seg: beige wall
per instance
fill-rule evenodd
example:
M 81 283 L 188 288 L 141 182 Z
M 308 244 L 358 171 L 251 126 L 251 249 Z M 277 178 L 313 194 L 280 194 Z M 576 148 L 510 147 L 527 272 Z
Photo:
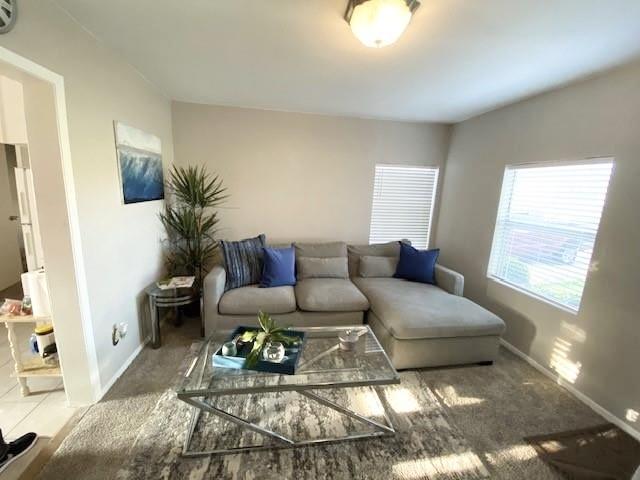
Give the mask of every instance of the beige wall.
M 640 412 L 640 316 L 640 248 L 640 187 L 640 63 L 498 110 L 456 125 L 453 132 L 444 183 L 437 240 L 442 249 L 443 263 L 464 273 L 466 277 L 466 295 L 501 315 L 508 324 L 506 340 L 547 368 L 551 367 L 551 358 L 566 341 L 569 346 L 566 361 L 581 368 L 574 387 L 621 419 L 625 419 L 629 408 Z M 537 161 L 583 159 L 597 156 L 614 156 L 616 163 L 593 255 L 594 268 L 588 277 L 579 313 L 574 315 L 486 279 L 486 274 L 504 167 L 508 164 Z M 640 431 L 640 425 L 629 420 L 630 426 Z
M 63 176 L 60 167 L 61 161 L 55 109 L 54 91 L 51 85 L 41 80 L 36 80 L 25 75 L 22 80 L 25 94 L 25 113 L 28 123 L 29 161 L 34 179 L 34 189 L 36 193 L 36 209 L 41 232 L 44 257 L 50 294 L 54 325 L 66 390 L 73 403 L 91 402 L 94 387 L 99 381 L 99 373 L 96 369 L 97 359 L 91 348 L 87 348 L 88 341 L 92 341 L 91 331 L 80 324 L 79 298 L 76 286 L 77 281 L 71 244 L 71 235 L 68 225 L 69 220 L 66 204 Z
M 110 384 L 142 342 L 143 288 L 157 277 L 161 268 L 159 239 L 162 232 L 157 216 L 163 202 L 157 201 L 126 206 L 122 204 L 112 122 L 118 120 L 159 136 L 162 140 L 165 166 L 173 160 L 170 102 L 160 94 L 132 68 L 88 34 L 49 0 L 36 0 L 20 3 L 20 16 L 14 30 L 0 37 L 0 45 L 41 65 L 64 77 L 74 183 L 78 208 L 82 254 L 85 265 L 90 315 L 90 325 L 84 325 L 87 349 L 95 349 L 98 367 L 98 386 L 93 395 L 99 395 Z M 114 322 L 129 323 L 129 335 L 115 347 L 111 345 L 111 329 Z M 73 323 L 78 330 L 84 328 L 79 317 L 70 316 L 55 320 Z M 43 230 L 43 244 L 47 258 L 47 238 Z M 34 166 L 37 193 L 38 174 Z M 67 285 L 67 291 L 74 291 L 73 285 Z M 62 216 L 55 221 L 65 222 Z
M 173 128 L 176 164 L 206 165 L 209 171 L 221 174 L 231 198 L 221 212 L 222 220 L 220 238 L 236 239 L 251 236 L 264 232 L 271 241 L 297 239 L 321 240 L 340 239 L 357 242 L 368 242 L 371 203 L 375 163 L 386 163 L 441 166 L 444 161 L 448 143 L 449 127 L 441 125 L 384 121 L 211 106 L 173 102 Z

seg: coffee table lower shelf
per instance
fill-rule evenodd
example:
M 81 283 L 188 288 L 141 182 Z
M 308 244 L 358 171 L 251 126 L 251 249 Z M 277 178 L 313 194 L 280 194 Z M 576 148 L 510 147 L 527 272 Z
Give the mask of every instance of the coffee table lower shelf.
M 385 423 L 381 423 L 366 417 L 307 389 L 294 389 L 297 393 L 322 405 L 367 425 L 374 427 L 373 431 L 362 433 L 356 433 L 338 437 L 301 440 L 294 440 L 215 407 L 200 397 L 195 397 L 178 394 L 179 398 L 194 407 L 192 413 L 182 452 L 183 457 L 197 457 L 234 454 L 242 452 L 286 448 L 292 448 L 345 441 L 391 436 L 396 433 L 392 420 L 392 414 L 383 390 L 380 385 L 371 386 L 382 406 Z M 194 432 L 202 412 L 207 412 L 249 430 L 263 435 L 273 442 L 264 444 L 198 451 L 190 450 Z M 396 382 L 385 382 L 385 384 L 400 383 Z

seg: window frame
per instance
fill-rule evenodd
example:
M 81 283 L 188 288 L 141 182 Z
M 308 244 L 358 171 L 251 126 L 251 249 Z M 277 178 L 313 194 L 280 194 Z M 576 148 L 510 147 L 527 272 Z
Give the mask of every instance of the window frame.
M 594 239 L 594 251 L 597 243 L 601 225 L 610 194 L 612 181 L 615 174 L 616 164 L 614 155 L 606 155 L 574 160 L 557 160 L 515 163 L 505 165 L 501 181 L 496 213 L 486 269 L 486 278 L 495 283 L 516 291 L 528 297 L 542 302 L 572 315 L 578 315 L 582 306 L 583 296 L 592 270 L 593 260 L 593 252 L 584 279 L 584 284 L 579 304 L 576 309 L 541 295 L 509 281 L 492 274 L 491 270 L 494 244 L 497 231 L 504 186 L 509 170 L 531 168 L 604 164 L 611 164 L 611 170 L 597 228 Z
M 430 170 L 434 171 L 433 188 L 431 205 L 428 214 L 428 225 L 426 235 L 426 244 L 425 249 L 429 249 L 432 237 L 434 218 L 434 214 L 436 211 L 436 204 L 438 200 L 438 196 L 440 183 L 440 176 L 441 166 L 437 165 L 422 165 L 395 163 L 375 163 L 373 169 L 371 197 L 371 202 L 370 207 L 368 243 L 372 245 L 372 229 L 374 213 L 376 173 L 378 167 L 390 167 L 411 169 L 418 170 Z M 406 238 L 406 236 L 401 236 L 398 240 Z

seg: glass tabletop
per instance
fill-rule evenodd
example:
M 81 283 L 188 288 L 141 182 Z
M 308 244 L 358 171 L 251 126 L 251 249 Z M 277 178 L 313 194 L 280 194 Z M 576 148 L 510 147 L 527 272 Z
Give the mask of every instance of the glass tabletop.
M 212 357 L 228 337 L 212 337 L 207 340 L 185 374 L 183 382 L 178 391 L 178 396 L 202 396 L 210 394 L 220 395 L 274 391 L 380 385 L 399 383 L 399 376 L 369 326 L 364 325 L 345 327 L 321 327 L 293 328 L 297 331 L 304 331 L 306 336 L 301 358 L 295 375 L 289 375 L 213 366 Z M 357 331 L 358 339 L 353 351 L 340 350 L 338 335 L 347 330 Z
M 162 289 L 158 286 L 156 282 L 154 282 L 145 288 L 145 293 L 154 297 L 169 298 L 195 296 L 197 295 L 197 291 L 192 287 L 186 287 L 170 288 Z

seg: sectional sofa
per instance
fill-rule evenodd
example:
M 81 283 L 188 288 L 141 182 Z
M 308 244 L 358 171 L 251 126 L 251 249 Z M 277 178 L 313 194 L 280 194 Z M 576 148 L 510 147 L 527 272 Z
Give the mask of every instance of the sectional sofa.
M 348 266 L 348 273 L 342 278 L 302 278 L 300 264 L 296 286 L 264 288 L 253 285 L 225 291 L 226 275 L 223 265 L 215 266 L 205 278 L 203 288 L 206 335 L 229 330 L 239 325 L 257 325 L 256 313 L 260 310 L 270 313 L 283 324 L 294 326 L 315 326 L 369 324 L 397 369 L 401 369 L 472 363 L 492 362 L 497 354 L 500 338 L 505 328 L 504 322 L 494 314 L 463 297 L 464 280 L 463 275 L 436 264 L 435 277 L 437 286 L 393 278 L 393 267 L 399 257 L 400 242 L 372 245 L 348 245 L 343 242 L 325 243 L 294 243 L 298 262 L 331 262 L 343 260 Z

